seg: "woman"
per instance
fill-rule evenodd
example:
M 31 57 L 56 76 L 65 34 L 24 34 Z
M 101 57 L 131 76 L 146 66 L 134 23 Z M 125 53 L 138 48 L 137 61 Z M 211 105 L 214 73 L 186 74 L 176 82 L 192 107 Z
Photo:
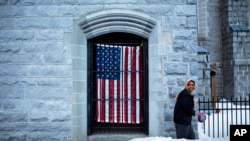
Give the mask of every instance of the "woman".
M 191 139 L 195 139 L 195 136 L 193 128 L 191 124 L 192 116 L 196 115 L 195 114 L 194 107 L 194 97 L 192 94 L 195 88 L 195 81 L 193 80 L 187 80 L 185 83 L 185 87 L 176 97 L 176 103 L 174 109 L 174 120 L 176 131 L 176 135 L 178 139 L 182 138 Z

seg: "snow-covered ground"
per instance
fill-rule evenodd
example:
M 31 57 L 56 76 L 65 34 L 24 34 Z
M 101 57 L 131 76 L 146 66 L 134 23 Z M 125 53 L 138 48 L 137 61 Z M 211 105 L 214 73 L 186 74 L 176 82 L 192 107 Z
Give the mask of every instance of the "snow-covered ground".
M 202 123 L 198 123 L 198 131 L 199 139 L 193 141 L 229 141 L 229 137 L 213 138 L 209 137 L 205 134 L 203 133 L 204 129 L 203 130 L 203 125 Z M 148 137 L 144 138 L 136 138 L 128 141 L 189 141 L 191 140 L 183 139 L 174 139 L 170 137 Z
M 229 135 L 227 135 L 229 131 L 227 130 L 222 130 L 222 126 L 217 126 L 220 124 L 213 124 L 215 123 L 224 122 L 224 129 L 229 129 L 228 125 L 229 126 L 231 124 L 236 124 L 240 122 L 236 120 L 236 119 L 228 119 L 226 118 L 227 114 L 229 117 L 236 117 L 236 115 L 241 115 L 242 118 L 250 119 L 249 115 L 250 115 L 249 106 L 245 106 L 247 107 L 243 107 L 247 110 L 235 111 L 237 110 L 224 112 L 222 111 L 218 113 L 207 114 L 206 116 L 205 125 L 210 125 L 210 128 L 207 128 L 209 126 L 205 126 L 206 128 L 204 128 L 204 125 L 203 123 L 199 123 L 198 121 L 198 133 L 199 139 L 193 141 L 229 141 Z M 191 140 L 183 139 L 174 139 L 170 137 L 147 137 L 143 138 L 135 138 L 128 141 L 189 141 Z M 231 108 L 236 109 L 234 108 L 239 107 L 231 103 L 230 102 L 227 106 L 224 102 L 223 104 L 219 103 L 217 105 L 218 108 L 228 107 L 226 108 Z M 246 121 L 248 122 L 243 124 L 250 124 L 248 120 L 241 119 L 241 120 Z M 210 136 L 207 135 L 207 133 L 210 133 Z M 223 134 L 224 137 L 219 137 Z M 205 130 L 205 134 L 204 132 Z

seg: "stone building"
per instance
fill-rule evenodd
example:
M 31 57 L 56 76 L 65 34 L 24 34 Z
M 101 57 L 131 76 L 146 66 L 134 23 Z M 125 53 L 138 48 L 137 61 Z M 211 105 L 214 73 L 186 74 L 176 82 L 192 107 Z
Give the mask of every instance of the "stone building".
M 158 136 L 175 137 L 175 128 L 172 120 L 173 116 L 174 97 L 183 87 L 185 79 L 192 78 L 197 82 L 195 93 L 196 98 L 203 96 L 209 97 L 214 96 L 226 97 L 247 96 L 250 92 L 250 65 L 249 0 L 105 0 L 1 0 L 0 7 L 0 140 L 16 140 L 20 141 L 43 140 L 74 141 L 109 140 L 127 140 L 131 138 L 145 136 Z M 135 123 L 98 122 L 94 117 L 97 111 L 98 100 L 95 96 L 97 72 L 95 62 L 97 58 L 95 53 L 97 44 L 125 46 L 141 46 L 143 51 L 141 63 L 144 69 L 140 72 L 143 76 L 141 88 L 143 92 L 143 98 L 134 100 L 143 101 L 141 105 L 143 122 Z

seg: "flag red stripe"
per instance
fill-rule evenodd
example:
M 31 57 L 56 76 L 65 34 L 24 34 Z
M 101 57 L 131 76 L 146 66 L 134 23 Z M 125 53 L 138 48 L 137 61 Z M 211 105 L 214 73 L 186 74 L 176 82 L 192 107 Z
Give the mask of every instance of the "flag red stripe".
M 100 82 L 101 80 L 100 84 L 101 82 L 100 86 L 101 84 L 101 113 L 100 113 L 101 115 L 101 119 L 100 120 L 104 122 L 105 120 L 105 80 L 101 79 Z
M 131 117 L 132 123 L 135 123 L 136 121 L 136 49 L 134 46 L 132 49 L 131 62 L 132 66 L 131 64 L 131 105 L 132 103 L 131 110 Z
M 113 103 L 114 97 L 113 98 L 114 94 L 114 80 L 109 80 L 109 122 L 113 122 L 113 118 L 114 112 L 113 113 L 114 107 L 114 101 Z
M 128 86 L 128 82 L 127 84 L 128 80 L 128 60 L 127 62 L 128 58 L 128 49 L 126 46 L 124 53 L 124 60 L 123 58 L 124 64 L 123 63 L 124 67 L 124 80 L 123 78 L 124 82 L 123 80 L 124 86 L 124 90 L 123 94 L 124 93 L 123 97 L 124 105 L 124 119 L 123 119 L 126 124 L 128 121 L 128 100 L 127 102 L 128 96 L 128 90 L 127 92 Z
M 120 98 L 121 98 L 120 95 L 121 94 L 120 91 L 120 80 L 117 80 L 117 112 L 116 110 L 117 114 L 117 122 L 120 123 L 121 123 L 121 114 L 120 116 L 121 112 L 119 111 L 121 111 L 120 107 L 121 105 L 120 101 L 121 103 Z

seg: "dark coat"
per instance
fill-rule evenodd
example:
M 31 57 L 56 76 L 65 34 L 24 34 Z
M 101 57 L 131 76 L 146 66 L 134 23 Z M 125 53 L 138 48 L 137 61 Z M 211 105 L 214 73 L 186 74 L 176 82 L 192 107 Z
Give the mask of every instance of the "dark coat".
M 186 89 L 183 89 L 178 95 L 176 101 L 177 99 L 174 109 L 174 123 L 178 124 L 187 125 L 191 125 L 192 116 L 196 115 L 195 114 L 194 107 L 194 96 L 189 93 Z

